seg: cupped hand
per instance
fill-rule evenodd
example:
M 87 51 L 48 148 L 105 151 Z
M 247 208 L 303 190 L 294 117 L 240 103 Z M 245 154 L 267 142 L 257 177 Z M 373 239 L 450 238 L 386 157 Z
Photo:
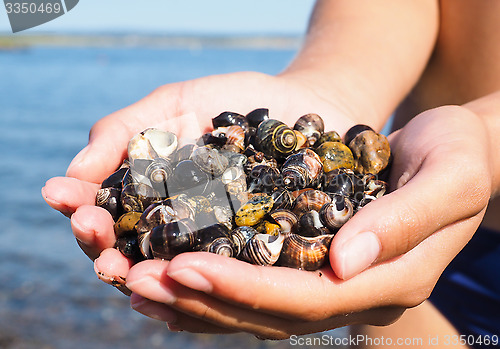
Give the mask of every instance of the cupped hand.
M 303 114 L 314 112 L 323 116 L 326 128 L 337 131 L 342 134 L 356 122 L 348 117 L 352 112 L 338 96 L 337 103 L 327 101 L 309 84 L 296 78 L 277 77 L 253 72 L 241 72 L 229 74 L 212 76 L 162 86 L 140 101 L 126 108 L 103 118 L 92 127 L 89 137 L 89 143 L 72 161 L 67 171 L 67 177 L 58 177 L 50 179 L 42 190 L 42 195 L 50 206 L 71 218 L 72 229 L 79 244 L 83 250 L 91 259 L 95 259 L 104 249 L 112 247 L 115 242 L 111 217 L 106 211 L 95 206 L 95 196 L 101 182 L 115 170 L 127 156 L 127 144 L 132 136 L 148 127 L 156 127 L 174 132 L 181 138 L 195 139 L 212 127 L 210 119 L 227 110 L 245 114 L 254 109 L 264 107 L 269 109 L 271 117 L 279 119 L 291 125 Z M 122 260 L 123 267 L 127 261 Z
M 281 267 L 262 267 L 207 253 L 184 253 L 169 261 L 148 260 L 133 266 L 128 273 L 126 286 L 132 291 L 132 307 L 144 314 L 170 323 L 171 329 L 195 332 L 223 333 L 241 331 L 248 332 L 262 338 L 287 338 L 291 335 L 317 332 L 355 323 L 382 325 L 395 321 L 406 308 L 416 306 L 428 297 L 443 270 L 470 239 L 479 225 L 487 205 L 491 191 L 490 158 L 486 133 L 477 116 L 462 108 L 449 106 L 428 111 L 413 119 L 407 126 L 390 137 L 394 160 L 391 174 L 393 191 L 363 208 L 342 228 L 333 240 L 330 252 L 330 265 L 314 273 Z M 105 262 L 108 257 L 102 256 L 95 263 Z

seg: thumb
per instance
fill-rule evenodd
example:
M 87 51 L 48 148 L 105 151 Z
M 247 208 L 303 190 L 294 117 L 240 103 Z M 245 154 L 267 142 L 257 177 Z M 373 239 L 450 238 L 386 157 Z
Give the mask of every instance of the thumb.
M 332 241 L 330 252 L 330 263 L 337 276 L 343 279 L 348 279 L 375 263 L 382 262 L 401 255 L 409 251 L 435 232 L 455 222 L 483 214 L 489 198 L 489 188 L 486 181 L 479 181 L 478 178 L 486 178 L 480 167 L 472 168 L 467 166 L 467 161 L 464 161 L 465 151 L 457 152 L 452 146 L 445 149 L 435 148 L 421 160 L 412 162 L 415 166 L 406 167 L 406 169 L 393 171 L 400 174 L 399 178 L 398 189 L 366 205 L 350 220 L 345 224 Z M 408 168 L 415 168 L 416 173 L 409 172 Z

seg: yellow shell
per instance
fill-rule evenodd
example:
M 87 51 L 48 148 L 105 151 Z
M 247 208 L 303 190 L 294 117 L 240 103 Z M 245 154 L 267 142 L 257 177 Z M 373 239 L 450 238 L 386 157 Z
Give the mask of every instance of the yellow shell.
M 249 201 L 242 205 L 235 215 L 235 223 L 239 226 L 252 226 L 256 224 L 263 219 L 266 214 L 270 212 L 274 204 L 272 197 L 266 194 L 260 194 L 252 197 Z

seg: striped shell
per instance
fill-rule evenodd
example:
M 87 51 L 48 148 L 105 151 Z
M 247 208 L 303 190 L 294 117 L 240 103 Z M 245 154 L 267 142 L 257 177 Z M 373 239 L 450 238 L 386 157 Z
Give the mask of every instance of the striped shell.
M 253 264 L 262 265 L 273 265 L 278 260 L 283 245 L 284 235 L 279 235 L 257 234 L 251 239 L 250 239 L 243 249 L 240 255 L 240 258 Z
M 327 258 L 330 244 L 333 237 L 333 235 L 325 235 L 314 237 L 305 237 L 294 234 L 288 234 L 284 240 L 280 257 L 278 261 L 278 265 L 311 271 L 319 269 L 325 262 Z

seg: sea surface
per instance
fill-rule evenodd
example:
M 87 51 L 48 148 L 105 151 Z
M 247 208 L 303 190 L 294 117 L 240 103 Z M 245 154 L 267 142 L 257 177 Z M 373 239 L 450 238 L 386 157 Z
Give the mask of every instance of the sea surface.
M 225 49 L 172 49 L 148 47 L 118 48 L 99 48 L 77 47 L 69 48 L 36 46 L 30 48 L 0 52 L 0 184 L 2 188 L 0 205 L 0 348 L 70 348 L 74 349 L 125 348 L 178 348 L 187 349 L 229 347 L 250 348 L 287 348 L 291 346 L 290 341 L 262 341 L 245 334 L 225 336 L 170 333 L 165 324 L 145 317 L 130 309 L 128 298 L 102 282 L 94 274 L 92 262 L 77 247 L 67 218 L 51 209 L 42 199 L 40 191 L 49 178 L 63 175 L 72 158 L 86 145 L 89 129 L 101 117 L 135 102 L 162 84 L 214 74 L 246 70 L 252 70 L 272 74 L 279 72 L 293 58 L 294 50 Z M 345 336 L 345 329 L 327 332 L 329 336 Z

